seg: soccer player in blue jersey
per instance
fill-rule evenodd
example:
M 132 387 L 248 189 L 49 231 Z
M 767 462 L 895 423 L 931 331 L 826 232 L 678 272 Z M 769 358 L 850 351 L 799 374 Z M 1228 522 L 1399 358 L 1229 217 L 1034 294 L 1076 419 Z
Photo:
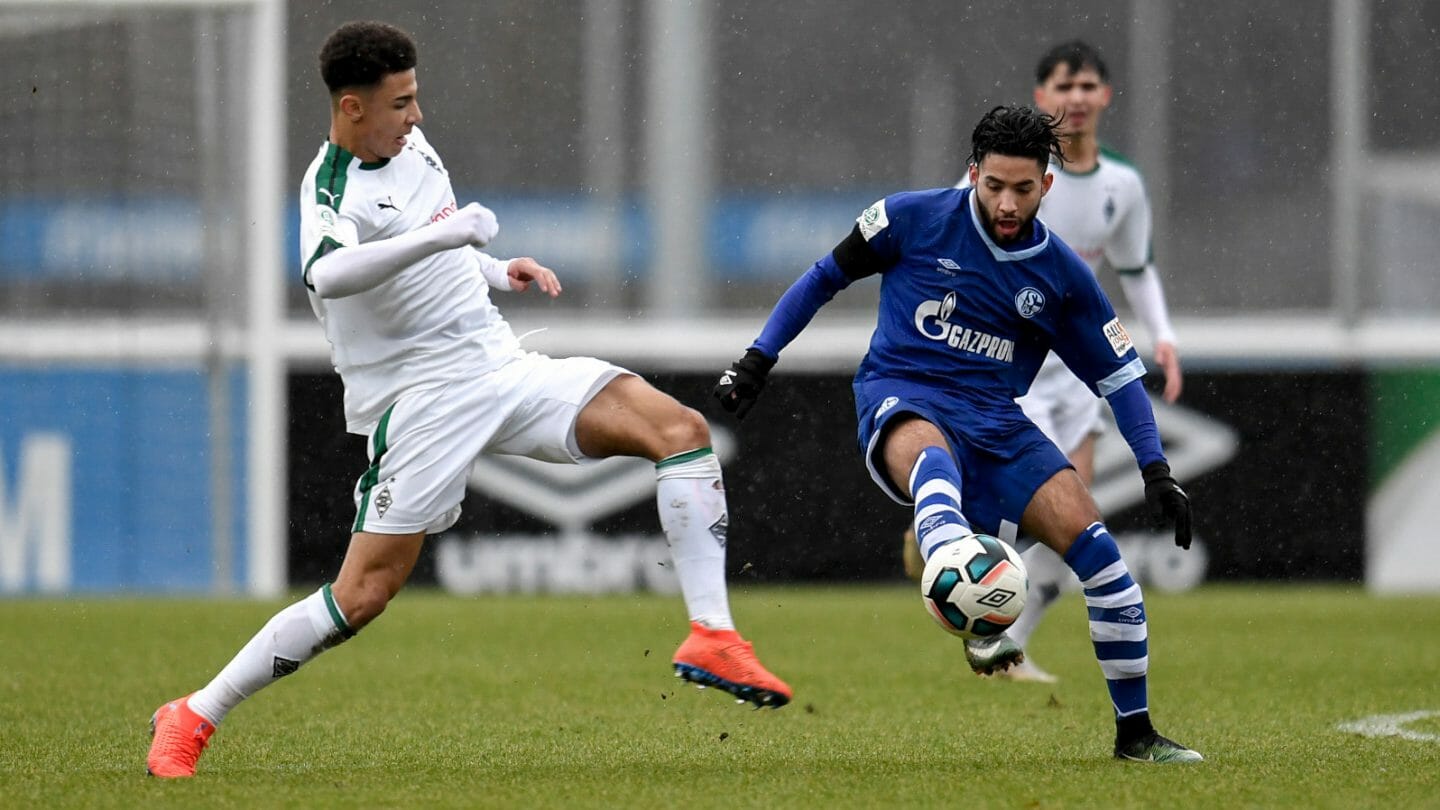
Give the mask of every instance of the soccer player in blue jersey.
M 1099 274 L 1107 268 L 1116 274 L 1125 298 L 1152 338 L 1155 365 L 1164 373 L 1163 399 L 1175 403 L 1183 387 L 1181 363 L 1160 277 L 1151 252 L 1151 211 L 1141 174 L 1121 156 L 1101 145 L 1098 128 L 1112 97 L 1108 69 L 1098 50 L 1078 39 L 1053 46 L 1042 55 L 1035 68 L 1034 105 L 1060 120 L 1064 163 L 1052 162 L 1050 169 L 1055 179 L 1039 210 L 1040 219 Z M 1066 454 L 1087 487 L 1094 481 L 1096 442 L 1105 427 L 1100 400 L 1053 353 L 1048 356 L 1020 404 L 1025 413 Z M 1006 633 L 1028 652 L 1025 661 L 999 674 L 1018 681 L 1055 682 L 1057 678 L 1036 665 L 1028 642 L 1050 607 L 1074 580 L 1069 567 L 1047 547 L 1020 538 L 1030 586 L 1024 612 Z M 924 569 L 912 528 L 906 530 L 902 545 L 906 573 L 918 582 Z
M 1202 755 L 1157 733 L 1151 723 L 1147 690 L 1148 636 L 1143 600 L 1087 489 L 1064 454 L 1025 415 L 1015 400 L 1025 393 L 1050 349 L 1096 393 L 1107 399 L 1141 469 L 1148 502 L 1174 524 L 1177 545 L 1190 545 L 1190 504 L 1168 467 L 1143 382 L 1144 366 L 1090 267 L 1035 217 L 1052 182 L 1049 161 L 1063 159 L 1056 120 L 1031 108 L 1001 106 L 984 115 L 973 131 L 969 188 L 904 192 L 885 197 L 862 212 L 851 232 L 830 254 L 817 262 L 782 296 L 747 353 L 722 374 L 714 393 L 724 407 L 742 418 L 753 407 L 782 351 L 834 295 L 858 279 L 879 274 L 881 287 L 876 330 L 853 381 L 861 451 L 873 479 L 889 497 L 914 509 L 918 546 L 926 560 L 943 544 L 979 531 L 1013 541 L 1022 530 L 1058 552 L 1081 581 L 1090 617 L 1090 634 L 1116 713 L 1116 758 L 1161 762 L 1200 762 Z M 976 672 L 995 673 L 1024 660 L 1021 647 L 1004 635 L 966 641 L 966 657 Z

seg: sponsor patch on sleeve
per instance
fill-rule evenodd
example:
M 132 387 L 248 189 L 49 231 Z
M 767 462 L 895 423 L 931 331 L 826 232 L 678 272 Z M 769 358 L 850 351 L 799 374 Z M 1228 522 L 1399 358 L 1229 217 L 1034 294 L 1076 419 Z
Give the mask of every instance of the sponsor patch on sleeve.
M 319 225 L 319 236 L 323 239 L 328 238 L 338 243 L 344 242 L 338 227 L 338 218 L 336 212 L 329 206 L 321 204 L 316 206 Z
M 1130 337 L 1117 316 L 1103 326 L 1103 332 L 1116 356 L 1121 358 L 1134 347 Z
M 882 198 L 863 211 L 857 219 L 857 223 L 863 236 L 867 242 L 889 225 L 885 207 L 885 202 Z

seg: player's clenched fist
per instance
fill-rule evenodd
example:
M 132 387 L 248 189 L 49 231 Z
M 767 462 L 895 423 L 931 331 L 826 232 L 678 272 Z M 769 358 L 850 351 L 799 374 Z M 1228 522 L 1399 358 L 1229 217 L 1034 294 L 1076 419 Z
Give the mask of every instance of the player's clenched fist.
M 765 385 L 768 374 L 777 360 L 766 356 L 757 349 L 753 348 L 723 372 L 712 393 L 726 410 L 734 413 L 738 419 L 743 419 L 752 407 Z
M 495 238 L 499 229 L 498 221 L 493 211 L 478 203 L 472 202 L 461 208 L 452 219 L 456 221 L 457 227 L 461 229 L 466 239 L 466 243 L 478 247 L 483 247 Z

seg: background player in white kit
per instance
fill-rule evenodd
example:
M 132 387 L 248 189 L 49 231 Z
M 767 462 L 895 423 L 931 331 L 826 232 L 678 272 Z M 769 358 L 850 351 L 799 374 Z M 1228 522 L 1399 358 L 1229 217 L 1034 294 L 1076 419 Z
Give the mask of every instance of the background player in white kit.
M 1174 403 L 1182 391 L 1182 372 L 1159 275 L 1153 263 L 1151 249 L 1151 214 L 1142 179 L 1134 167 L 1098 142 L 1099 121 L 1113 98 L 1106 65 L 1097 50 L 1083 41 L 1069 41 L 1050 48 L 1036 64 L 1035 106 L 1058 118 L 1063 138 L 1064 165 L 1052 163 L 1053 184 L 1042 202 L 1039 217 L 1098 273 L 1105 266 L 1117 272 L 1125 298 L 1148 330 L 1154 346 L 1154 360 L 1164 373 L 1163 399 Z M 1100 400 L 1053 353 L 1049 355 L 1027 394 L 1018 400 L 1027 416 L 1068 456 L 1087 487 L 1093 482 L 1096 438 L 1104 429 Z M 1039 542 L 1022 549 L 1031 581 L 1025 611 L 1007 633 L 1024 648 L 1050 605 L 1075 577 L 1059 556 Z M 1057 678 L 1036 665 L 1027 648 L 1027 660 L 996 675 L 1016 680 L 1054 682 Z M 903 542 L 906 573 L 917 580 L 923 570 L 911 527 Z
M 420 130 L 415 42 L 404 32 L 387 24 L 361 21 L 337 28 L 320 51 L 321 73 L 331 94 L 331 135 L 307 171 L 301 190 L 301 237 L 305 282 L 344 383 L 347 430 L 367 436 L 371 465 L 354 488 L 357 512 L 349 547 L 336 580 L 275 615 L 205 687 L 156 710 L 147 769 L 155 777 L 189 777 L 217 724 L 241 701 L 357 632 L 380 614 L 408 579 L 426 535 L 450 528 L 459 516 L 468 470 L 479 454 L 512 454 L 565 464 L 626 454 L 656 462 L 659 512 L 691 621 L 691 633 L 672 658 L 676 675 L 766 707 L 788 703 L 791 689 L 762 666 L 731 620 L 724 573 L 727 508 L 721 474 L 704 417 L 625 370 L 593 358 L 555 359 L 524 351 L 489 299 L 487 288 L 522 291 L 533 285 L 553 297 L 562 290 L 553 272 L 527 257 L 501 261 L 479 251 L 499 231 L 494 214 L 476 203 L 458 206 L 445 167 Z

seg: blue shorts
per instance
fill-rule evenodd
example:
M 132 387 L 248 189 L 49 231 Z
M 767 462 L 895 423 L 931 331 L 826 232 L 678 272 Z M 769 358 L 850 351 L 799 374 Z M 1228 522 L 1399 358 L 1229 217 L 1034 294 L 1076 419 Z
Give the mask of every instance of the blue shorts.
M 978 404 L 926 385 L 904 380 L 872 377 L 854 382 L 860 447 L 873 480 L 886 494 L 901 504 L 912 505 L 904 482 L 891 482 L 886 474 L 879 441 L 887 424 L 901 414 L 917 415 L 935 425 L 946 436 L 961 477 L 962 511 L 975 530 L 1015 542 L 1022 514 L 1039 487 L 1059 471 L 1073 467 L 1063 453 L 1027 418 L 1014 400 L 996 399 Z

